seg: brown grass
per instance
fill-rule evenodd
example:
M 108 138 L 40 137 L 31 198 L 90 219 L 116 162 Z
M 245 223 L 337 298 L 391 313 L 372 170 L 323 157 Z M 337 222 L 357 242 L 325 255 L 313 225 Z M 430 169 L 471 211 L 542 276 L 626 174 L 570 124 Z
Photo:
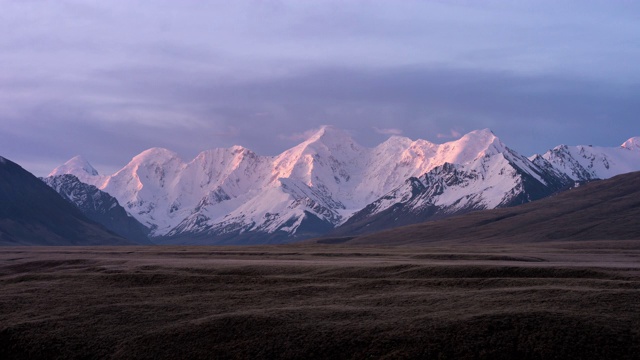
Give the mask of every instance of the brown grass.
M 237 247 L 3 248 L 0 258 L 0 359 L 68 358 L 466 358 L 617 358 L 636 358 L 640 352 L 640 244 L 636 242 L 585 242 L 538 245 L 462 246 L 410 248 L 381 248 L 299 245 L 249 248 Z

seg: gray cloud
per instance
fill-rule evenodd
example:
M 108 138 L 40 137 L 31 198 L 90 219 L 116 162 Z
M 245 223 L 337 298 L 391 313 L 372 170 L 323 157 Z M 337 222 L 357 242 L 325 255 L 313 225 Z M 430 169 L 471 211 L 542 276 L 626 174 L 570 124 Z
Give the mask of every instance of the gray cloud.
M 103 173 L 116 169 L 142 150 L 155 146 L 168 147 L 188 160 L 202 150 L 239 144 L 263 154 L 275 154 L 295 144 L 306 131 L 327 123 L 349 131 L 362 145 L 373 146 L 392 133 L 442 142 L 474 129 L 489 127 L 510 146 L 525 154 L 541 152 L 560 143 L 616 145 L 640 132 L 637 122 L 640 111 L 640 70 L 635 66 L 640 58 L 640 26 L 634 14 L 640 10 L 635 3 L 552 1 L 468 3 L 464 1 L 400 2 L 369 1 L 305 3 L 294 1 L 244 2 L 161 2 L 152 7 L 146 2 L 113 3 L 74 1 L 46 2 L 4 2 L 0 22 L 0 154 L 23 164 L 40 175 L 76 154 L 83 154 Z
M 383 129 L 374 126 L 373 129 L 376 133 L 386 135 L 401 135 L 403 131 L 401 129 L 395 128 L 381 128 Z
M 276 154 L 300 140 L 299 134 L 323 124 L 331 124 L 351 131 L 361 143 L 371 146 L 382 140 L 385 135 L 402 131 L 408 136 L 425 138 L 437 142 L 445 134 L 454 134 L 490 126 L 508 145 L 526 154 L 544 150 L 560 143 L 595 143 L 613 145 L 637 134 L 637 115 L 640 111 L 637 86 L 617 85 L 556 76 L 528 77 L 505 73 L 449 69 L 402 68 L 373 71 L 331 68 L 314 70 L 284 77 L 248 82 L 227 81 L 179 72 L 126 69 L 95 75 L 92 96 L 53 97 L 35 107 L 26 104 L 7 134 L 11 138 L 1 140 L 16 147 L 52 154 L 51 147 L 58 148 L 58 157 L 69 157 L 83 151 L 93 152 L 88 157 L 106 164 L 124 160 L 149 147 L 164 146 L 177 151 L 187 159 L 203 149 L 240 144 L 266 154 Z M 19 126 L 24 121 L 29 123 L 28 127 Z

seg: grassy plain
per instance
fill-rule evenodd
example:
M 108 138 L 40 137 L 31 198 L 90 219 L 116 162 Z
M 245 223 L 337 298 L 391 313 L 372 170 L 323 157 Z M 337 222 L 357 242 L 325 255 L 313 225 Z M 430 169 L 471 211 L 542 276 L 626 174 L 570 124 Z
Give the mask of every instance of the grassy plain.
M 0 247 L 0 359 L 73 358 L 306 358 L 501 358 L 508 359 L 593 358 L 628 359 L 640 357 L 640 241 L 592 241 L 509 245 L 405 247 L 349 247 L 338 245 L 298 245 L 251 247 Z

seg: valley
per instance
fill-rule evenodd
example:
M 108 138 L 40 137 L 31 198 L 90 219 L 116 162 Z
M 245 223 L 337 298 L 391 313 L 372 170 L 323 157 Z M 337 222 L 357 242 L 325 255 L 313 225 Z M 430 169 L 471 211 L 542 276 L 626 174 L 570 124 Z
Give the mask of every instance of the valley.
M 636 305 L 640 290 L 640 241 L 596 241 L 513 244 L 505 242 L 479 246 L 470 244 L 412 247 L 317 245 L 304 244 L 254 247 L 4 247 L 0 257 L 0 357 L 10 359 L 103 358 L 302 358 L 495 358 L 633 359 L 640 350 L 640 308 Z

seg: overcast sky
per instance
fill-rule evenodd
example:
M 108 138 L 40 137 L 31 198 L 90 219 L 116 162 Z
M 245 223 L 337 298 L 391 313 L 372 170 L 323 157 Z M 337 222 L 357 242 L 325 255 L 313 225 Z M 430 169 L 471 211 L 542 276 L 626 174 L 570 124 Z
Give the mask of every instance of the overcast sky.
M 0 153 L 41 177 L 76 154 L 85 156 L 101 173 L 109 173 L 125 165 L 133 156 L 150 147 L 167 147 L 188 161 L 204 149 L 242 145 L 264 155 L 274 155 L 298 143 L 305 131 L 327 124 L 349 131 L 360 144 L 373 147 L 393 133 L 438 142 L 450 141 L 473 129 L 489 128 L 510 147 L 525 155 L 542 152 L 559 144 L 617 146 L 630 137 L 640 135 L 640 2 L 619 0 L 487 1 L 299 1 L 158 1 L 0 1 Z

